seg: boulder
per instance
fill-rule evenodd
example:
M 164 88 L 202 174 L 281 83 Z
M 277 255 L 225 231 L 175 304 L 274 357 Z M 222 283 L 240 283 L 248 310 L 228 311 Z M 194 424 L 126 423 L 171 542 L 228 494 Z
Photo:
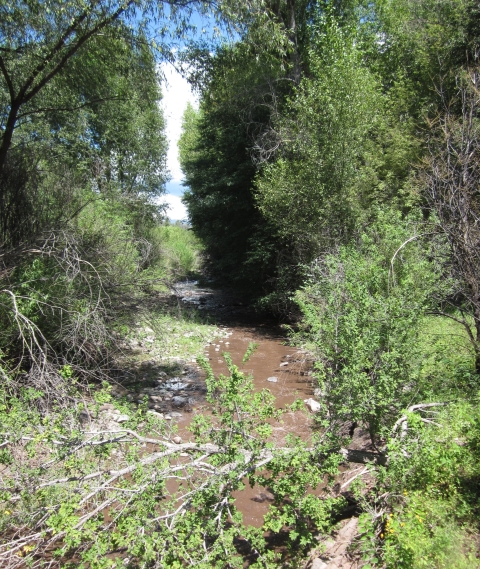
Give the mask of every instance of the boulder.
M 320 411 L 321 407 L 320 403 L 311 398 L 307 399 L 305 399 L 304 402 L 309 409 L 314 413 Z

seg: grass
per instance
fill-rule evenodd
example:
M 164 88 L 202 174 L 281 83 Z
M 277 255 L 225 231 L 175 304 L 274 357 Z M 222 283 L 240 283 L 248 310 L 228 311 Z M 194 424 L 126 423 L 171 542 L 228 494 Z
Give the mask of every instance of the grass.
M 159 266 L 176 280 L 180 280 L 197 276 L 199 270 L 201 266 L 202 256 L 202 246 L 191 230 L 181 225 L 160 225 L 155 228 L 153 232 L 153 238 L 160 250 L 160 257 Z
M 420 330 L 419 342 L 423 354 L 422 369 L 422 377 L 432 395 L 436 398 L 446 398 L 470 391 L 476 385 L 477 379 L 474 373 L 474 353 L 467 333 L 464 327 L 453 319 L 441 316 L 426 316 L 423 320 Z

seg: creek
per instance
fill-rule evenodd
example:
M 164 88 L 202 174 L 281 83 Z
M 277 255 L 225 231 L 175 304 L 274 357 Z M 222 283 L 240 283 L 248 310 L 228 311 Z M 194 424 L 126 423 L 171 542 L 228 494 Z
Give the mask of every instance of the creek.
M 284 330 L 272 320 L 261 319 L 249 307 L 245 306 L 228 293 L 200 287 L 194 282 L 177 285 L 177 295 L 183 303 L 195 306 L 210 313 L 215 319 L 223 334 L 207 346 L 204 353 L 210 364 L 215 375 L 229 373 L 222 353 L 228 352 L 233 362 L 241 371 L 253 376 L 255 390 L 269 389 L 275 397 L 277 409 L 284 408 L 298 399 L 307 399 L 313 396 L 312 361 L 305 351 L 286 345 L 287 341 Z M 245 524 L 260 527 L 263 523 L 263 518 L 273 497 L 267 489 L 255 487 L 251 488 L 247 485 L 244 490 L 235 494 L 237 508 L 242 512 Z M 301 411 L 285 413 L 281 426 L 274 426 L 273 439 L 280 446 L 289 433 L 305 439 L 310 435 L 312 423 L 311 415 Z M 191 436 L 187 428 L 196 413 L 209 413 L 208 405 L 199 398 L 191 407 L 191 413 L 185 414 L 178 421 L 179 434 L 185 441 Z M 242 360 L 251 342 L 257 345 L 249 360 L 243 365 Z M 203 382 L 203 375 L 199 375 L 198 381 Z

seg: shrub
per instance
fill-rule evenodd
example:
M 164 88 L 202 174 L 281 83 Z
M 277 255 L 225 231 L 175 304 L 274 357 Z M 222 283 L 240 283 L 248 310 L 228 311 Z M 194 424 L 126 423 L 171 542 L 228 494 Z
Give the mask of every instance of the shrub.
M 421 375 L 422 357 L 418 342 L 421 319 L 430 301 L 431 291 L 438 283 L 433 264 L 428 257 L 428 249 L 418 236 L 418 220 L 412 219 L 402 221 L 391 212 L 379 213 L 378 220 L 360 236 L 356 244 L 340 247 L 337 253 L 320 258 L 312 265 L 310 280 L 297 294 L 296 298 L 303 314 L 304 334 L 315 350 L 318 357 L 315 376 L 323 393 L 323 398 L 332 419 L 357 421 L 367 426 L 372 437 L 386 434 L 402 410 L 422 395 Z

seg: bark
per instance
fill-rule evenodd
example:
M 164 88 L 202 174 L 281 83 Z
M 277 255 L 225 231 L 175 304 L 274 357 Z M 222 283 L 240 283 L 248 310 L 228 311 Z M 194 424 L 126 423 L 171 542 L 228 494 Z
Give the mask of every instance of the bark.
M 292 45 L 292 50 L 290 54 L 290 60 L 292 64 L 293 72 L 293 78 L 295 83 L 299 85 L 301 78 L 300 56 L 298 44 L 297 29 L 295 13 L 295 6 L 296 0 L 287 0 L 289 38 Z
M 14 101 L 11 105 L 10 112 L 7 121 L 4 133 L 0 147 L 0 179 L 3 174 L 8 152 L 12 142 L 13 134 L 17 120 L 18 113 L 22 104 L 18 101 Z

